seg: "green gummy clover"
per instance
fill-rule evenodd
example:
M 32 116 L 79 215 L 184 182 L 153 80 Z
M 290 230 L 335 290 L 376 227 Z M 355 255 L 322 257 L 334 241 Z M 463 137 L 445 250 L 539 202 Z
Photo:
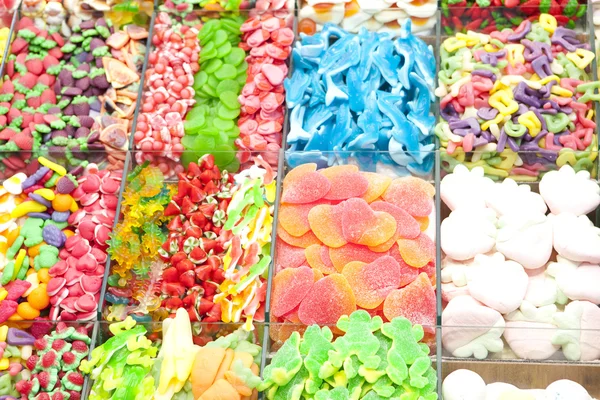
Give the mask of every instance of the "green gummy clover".
M 315 395 L 314 400 L 345 400 L 349 399 L 349 393 L 347 388 L 343 387 L 337 387 L 331 390 L 323 389 L 318 391 Z
M 310 394 L 316 393 L 319 389 L 323 381 L 319 376 L 322 368 L 329 357 L 328 352 L 335 349 L 331 342 L 333 335 L 331 331 L 328 327 L 320 328 L 316 325 L 309 326 L 304 334 L 304 339 L 300 346 L 300 351 L 304 357 L 304 364 L 309 376 L 306 383 L 306 391 Z
M 268 400 L 298 400 L 302 399 L 302 395 L 304 391 L 306 382 L 309 376 L 309 373 L 306 368 L 301 368 L 298 372 L 286 385 L 279 387 L 273 387 L 273 389 L 271 397 L 267 396 Z
M 336 326 L 346 334 L 338 338 L 333 344 L 335 351 L 329 351 L 329 361 L 336 367 L 340 368 L 346 359 L 352 355 L 357 355 L 359 360 L 364 364 L 366 368 L 376 369 L 381 362 L 380 358 L 376 355 L 380 345 L 373 332 L 381 328 L 383 322 L 381 318 L 377 316 L 372 319 L 370 315 L 364 310 L 359 310 L 348 316 L 342 316 L 339 320 Z
M 259 390 L 264 390 L 275 384 L 279 386 L 284 386 L 296 375 L 303 365 L 299 348 L 300 344 L 300 334 L 294 331 L 290 337 L 276 354 L 273 358 L 271 364 L 265 367 L 263 375 L 264 381 L 259 387 Z

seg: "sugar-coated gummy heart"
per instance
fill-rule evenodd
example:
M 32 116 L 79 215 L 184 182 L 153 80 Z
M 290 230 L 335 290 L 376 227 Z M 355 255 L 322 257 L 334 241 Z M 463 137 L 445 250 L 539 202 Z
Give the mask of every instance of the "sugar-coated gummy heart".
M 386 298 L 389 293 L 400 286 L 401 276 L 400 265 L 390 256 L 384 256 L 368 264 L 362 262 L 356 261 L 348 263 L 344 268 L 342 273 L 346 278 L 353 289 L 357 306 L 367 309 L 373 309 L 378 307 Z
M 343 246 L 347 243 L 343 233 L 343 216 L 347 202 L 345 202 L 335 206 L 325 204 L 316 206 L 311 209 L 308 215 L 309 224 L 316 237 L 326 245 L 335 248 Z
M 300 305 L 298 316 L 300 320 L 303 324 L 311 324 L 315 323 L 321 325 L 333 324 L 343 315 L 348 315 L 356 309 L 356 300 L 351 288 L 346 278 L 341 274 L 331 274 L 315 283 L 313 287 Z
M 277 274 L 273 279 L 273 290 L 271 310 L 274 316 L 278 317 L 284 315 L 298 306 L 312 289 L 314 282 L 314 276 L 312 270 L 308 267 L 302 266 L 297 268 L 287 268 Z
M 370 204 L 371 208 L 375 211 L 386 212 L 396 219 L 396 231 L 392 237 L 385 242 L 377 246 L 370 247 L 371 251 L 384 252 L 390 249 L 396 242 L 399 238 L 413 239 L 420 235 L 421 230 L 419 223 L 412 216 L 402 209 L 392 204 L 381 201 L 376 201 Z
M 338 272 L 331 261 L 331 259 L 323 260 L 323 255 L 329 257 L 328 250 L 327 246 L 316 245 L 312 245 L 305 249 L 305 256 L 307 261 L 311 268 L 318 270 L 327 275 Z M 329 261 L 327 265 L 325 261 Z
M 291 235 L 279 224 L 277 226 L 277 236 L 282 240 L 288 244 L 297 247 L 306 248 L 314 244 L 321 244 L 321 242 L 314 233 L 310 231 L 300 237 L 296 237 Z
M 371 263 L 384 255 L 384 254 L 371 251 L 368 247 L 351 243 L 350 243 L 338 248 L 329 248 L 329 254 L 330 258 L 335 268 L 340 272 L 342 271 L 345 265 L 353 261 L 357 261 L 365 263 Z
M 276 242 L 276 265 L 278 269 L 291 268 L 296 268 L 302 265 L 306 262 L 306 258 L 304 254 L 304 248 L 292 246 L 279 238 Z
M 299 204 L 281 204 L 279 210 L 278 217 L 278 221 L 291 236 L 299 237 L 305 234 L 311 229 L 308 218 L 308 215 L 312 208 L 318 205 L 318 201 L 317 203 Z
M 435 259 L 435 245 L 431 239 L 424 233 L 420 233 L 418 237 L 414 239 L 399 239 L 397 242 L 398 248 L 402 257 L 408 265 L 417 268 L 421 268 L 430 262 Z
M 397 230 L 396 221 L 393 216 L 385 212 L 376 212 L 372 210 L 367 202 L 359 198 L 354 198 L 345 201 L 341 215 L 341 220 L 344 237 L 348 242 L 370 246 L 377 246 L 385 242 L 391 238 Z
M 367 191 L 360 197 L 369 203 L 374 201 L 380 197 L 386 190 L 392 181 L 392 178 L 385 175 L 376 173 L 368 172 L 360 172 L 363 177 L 367 179 L 368 183 Z
M 432 286 L 435 286 L 436 280 L 436 270 L 434 261 L 429 262 L 428 264 L 421 268 L 416 268 L 409 265 L 403 259 L 397 246 L 393 246 L 391 250 L 390 249 L 389 254 L 400 266 L 401 274 L 401 278 L 400 287 L 404 287 L 412 282 L 423 272 L 427 274 L 430 279 Z
M 322 174 L 315 172 L 307 172 L 296 176 L 284 187 L 282 195 L 282 202 L 285 203 L 301 204 L 314 202 L 321 199 L 329 192 L 331 185 L 328 179 Z
M 340 165 L 319 170 L 318 172 L 325 176 L 331 184 L 329 192 L 325 195 L 325 199 L 330 200 L 345 200 L 354 197 L 360 197 L 366 193 L 369 183 L 367 179 L 358 172 L 358 167 L 353 165 Z
M 435 194 L 435 190 L 432 185 L 421 179 L 413 177 L 401 177 L 393 180 L 388 187 L 383 195 L 383 199 L 401 208 L 413 216 L 421 217 L 425 217 L 430 215 L 433 208 L 433 203 L 432 199 Z
M 389 320 L 399 316 L 405 317 L 414 324 L 420 324 L 432 331 L 436 323 L 436 300 L 435 293 L 427 274 L 421 273 L 415 281 L 403 288 L 391 291 L 385 300 L 383 310 L 385 317 Z

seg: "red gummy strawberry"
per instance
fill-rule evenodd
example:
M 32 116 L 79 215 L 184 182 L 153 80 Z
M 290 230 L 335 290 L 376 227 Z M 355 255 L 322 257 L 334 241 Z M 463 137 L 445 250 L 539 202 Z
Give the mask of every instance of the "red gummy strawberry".
M 179 280 L 183 286 L 187 288 L 191 288 L 195 286 L 196 281 L 195 279 L 195 275 L 194 271 L 190 270 L 180 275 Z
M 214 205 L 200 205 L 199 212 L 197 212 L 193 213 L 190 217 L 190 222 L 191 226 L 198 227 L 204 226 L 207 222 L 207 218 L 205 213 L 206 207 L 203 206 L 213 206 L 213 213 L 214 211 Z
M 52 89 L 45 89 L 40 96 L 40 102 L 43 104 L 49 103 L 54 104 L 56 104 L 56 95 Z
M 181 212 L 181 208 L 173 201 L 171 201 L 165 209 L 164 211 L 164 215 L 167 216 L 172 216 L 179 215 Z
M 44 350 L 46 347 L 48 343 L 47 343 L 46 339 L 42 338 L 38 338 L 40 339 L 36 339 L 34 343 L 34 347 L 38 350 Z
M 62 333 L 68 329 L 68 326 L 62 321 L 58 323 L 55 330 L 56 330 L 57 333 Z
M 201 264 L 206 261 L 207 257 L 207 255 L 205 251 L 201 248 L 199 247 L 195 247 L 191 252 L 189 256 L 189 258 L 193 264 Z
M 163 293 L 169 296 L 179 297 L 185 294 L 186 291 L 184 286 L 182 284 L 178 283 L 173 283 L 163 282 L 161 286 L 161 289 Z
M 17 54 L 21 52 L 22 51 L 26 51 L 27 45 L 28 47 L 28 43 L 25 39 L 18 37 L 13 41 L 11 49 L 12 50 L 12 54 Z
M 50 379 L 49 372 L 45 371 L 41 371 L 43 372 L 38 373 L 36 377 L 37 378 L 40 385 L 40 387 L 44 389 L 49 388 Z
M 59 352 L 63 349 L 66 344 L 67 343 L 63 340 L 61 339 L 57 339 L 52 343 L 52 347 L 55 351 Z
M 41 75 L 44 70 L 44 65 L 41 59 L 37 58 L 29 58 L 31 59 L 25 61 L 25 65 L 27 68 L 28 72 L 38 76 Z
M 195 203 L 199 203 L 205 199 L 206 197 L 206 193 L 201 189 L 197 187 L 193 186 L 190 190 L 189 196 L 191 201 Z
M 84 381 L 84 379 L 81 373 L 75 372 L 71 372 L 67 374 L 67 379 L 72 383 L 79 386 L 83 385 Z
M 33 137 L 31 133 L 27 133 L 24 131 L 19 133 L 12 138 L 12 141 L 22 150 L 32 150 L 34 141 Z
M 28 106 L 33 108 L 37 108 L 42 104 L 41 102 L 41 98 L 39 97 L 29 97 L 31 98 L 27 99 L 27 104 Z
M 182 230 L 183 224 L 181 220 L 181 218 L 177 217 L 173 219 L 172 219 L 167 226 L 169 231 L 174 232 L 179 232 Z
M 170 259 L 172 265 L 177 266 L 178 263 L 183 260 L 187 259 L 187 255 L 185 252 L 181 251 L 176 253 Z
M 34 87 L 37 82 L 37 76 L 29 72 L 28 72 L 20 78 L 19 81 L 22 85 L 30 89 Z
M 60 392 L 56 392 L 52 395 L 51 400 L 64 400 L 65 398 L 65 396 Z
M 2 85 L 0 89 L 0 92 L 3 94 L 14 93 L 15 90 L 13 82 L 9 80 L 6 80 Z
M 74 352 L 81 353 L 85 353 L 88 351 L 88 347 L 86 343 L 82 341 L 77 340 L 72 342 L 72 351 Z
M 164 306 L 166 308 L 169 310 L 176 310 L 181 307 L 182 307 L 183 303 L 183 301 L 179 298 L 175 297 L 171 297 L 165 301 Z
M 51 36 L 54 41 L 57 42 L 59 48 L 65 45 L 64 38 L 57 32 L 51 34 Z
M 190 226 L 189 228 L 185 230 L 185 233 L 186 237 L 193 237 L 198 239 L 202 237 L 203 233 L 202 229 L 198 227 Z
M 185 197 L 182 202 L 181 209 L 182 213 L 186 215 L 196 211 L 197 207 L 188 197 Z
M 72 390 L 68 391 L 67 391 L 70 395 L 69 400 L 80 400 L 81 398 L 81 394 L 79 392 Z
M 38 82 L 46 86 L 52 87 L 54 84 L 56 79 L 54 76 L 47 74 L 43 73 L 38 79 Z
M 39 393 L 35 399 L 38 400 L 52 400 L 49 394 L 44 392 L 40 393 Z
M 33 371 L 36 366 L 38 362 L 39 358 L 37 355 L 31 355 L 26 362 L 26 366 L 28 370 Z
M 43 62 L 43 66 L 46 70 L 50 67 L 56 65 L 57 65 L 61 62 L 58 59 L 50 55 L 48 55 L 43 59 L 42 64 Z
M 186 272 L 194 269 L 194 265 L 191 260 L 186 258 L 178 262 L 175 266 L 175 267 L 180 275 Z
M 199 175 L 201 172 L 201 170 L 197 163 L 190 162 L 188 166 L 188 170 L 187 175 L 189 178 L 192 178 Z
M 61 59 L 63 56 L 63 54 L 59 47 L 58 46 L 53 48 L 48 51 L 48 54 L 58 59 Z
M 71 365 L 76 362 L 76 358 L 74 354 L 72 352 L 68 351 L 62 355 L 62 359 L 63 363 L 67 365 Z
M 179 278 L 179 274 L 178 270 L 174 267 L 169 267 L 163 271 L 162 277 L 165 282 L 170 282 L 175 283 L 173 282 L 178 282 Z
M 50 350 L 42 356 L 41 361 L 41 365 L 44 369 L 48 369 L 52 367 L 57 367 L 58 365 L 57 354 L 54 350 Z
M 30 381 L 22 380 L 17 382 L 15 387 L 18 392 L 22 395 L 27 397 L 30 393 L 32 389 L 33 385 L 33 381 Z

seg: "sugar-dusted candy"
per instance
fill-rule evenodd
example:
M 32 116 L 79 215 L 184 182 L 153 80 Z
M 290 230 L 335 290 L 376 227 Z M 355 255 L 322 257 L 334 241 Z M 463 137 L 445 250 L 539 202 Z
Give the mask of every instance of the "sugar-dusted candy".
M 346 209 L 346 203 L 336 205 L 318 205 L 312 208 L 308 214 L 308 218 L 311 230 L 319 240 L 329 247 L 334 248 L 340 247 L 346 244 L 347 240 L 343 232 L 344 227 L 343 216 Z
M 282 240 L 277 240 L 276 245 L 276 258 L 275 260 L 277 273 L 280 269 L 289 268 L 295 268 L 303 265 L 306 261 L 305 253 L 305 249 L 301 247 L 295 247 L 288 244 Z
M 372 172 L 364 172 L 360 171 L 362 176 L 367 179 L 368 183 L 367 190 L 361 197 L 362 198 L 369 203 L 371 203 L 379 198 L 386 190 L 390 184 L 393 179 L 383 174 L 379 174 Z
M 273 298 L 271 306 L 271 311 L 274 316 L 279 317 L 286 314 L 296 308 L 313 288 L 314 278 L 311 268 L 304 266 L 296 268 L 287 268 L 277 274 L 273 279 Z
M 340 272 L 343 270 L 344 266 L 351 262 L 357 262 L 370 263 L 380 258 L 383 254 L 377 253 L 368 248 L 370 247 L 349 243 L 339 248 L 329 248 L 329 254 L 330 258 L 335 268 Z
M 392 290 L 396 289 L 400 286 L 401 278 L 401 271 L 400 266 L 391 256 L 386 256 L 379 258 L 371 263 L 367 264 L 359 261 L 354 261 L 345 265 L 342 272 L 354 290 L 357 306 L 367 309 L 375 309 L 386 299 Z
M 313 203 L 301 204 L 291 204 L 283 203 L 279 209 L 279 218 L 278 220 L 282 227 L 292 236 L 299 237 L 305 234 L 311 230 L 308 215 L 312 208 L 317 204 Z
M 395 234 L 397 226 L 395 218 L 390 214 L 385 212 L 373 211 L 368 204 L 364 200 L 357 198 L 353 198 L 344 202 L 341 221 L 344 237 L 348 242 L 370 246 L 377 246 L 382 244 L 388 240 Z
M 432 261 L 435 257 L 435 245 L 431 239 L 425 233 L 420 233 L 418 237 L 414 239 L 399 239 L 397 243 L 400 253 L 407 264 L 416 268 L 420 268 Z
M 322 279 L 315 283 L 312 289 L 301 303 L 298 312 L 298 316 L 301 322 L 308 325 L 315 323 L 321 325 L 332 324 L 343 315 L 348 315 L 356 309 L 356 300 L 352 290 L 346 278 L 341 274 L 337 273 L 326 276 Z
M 315 202 L 325 197 L 329 191 L 332 183 L 324 176 L 316 172 L 309 172 L 295 179 L 293 185 L 284 188 L 282 196 L 282 202 L 294 204 L 302 204 Z
M 425 217 L 430 215 L 433 208 L 433 203 L 432 199 L 435 193 L 435 190 L 432 185 L 418 178 L 412 177 L 398 178 L 392 181 L 382 196 L 384 200 L 401 208 L 414 217 Z
M 321 244 L 321 242 L 315 234 L 311 231 L 299 237 L 293 236 L 286 232 L 284 228 L 279 223 L 277 227 L 277 232 L 278 238 L 282 240 L 288 244 L 292 246 L 306 248 L 312 245 L 317 244 Z
M 329 255 L 329 249 L 327 246 L 317 245 L 312 245 L 305 249 L 305 256 L 309 266 L 315 270 L 319 271 L 324 274 L 330 274 L 334 273 L 339 272 L 335 267 Z
M 355 197 L 360 197 L 366 193 L 369 183 L 365 177 L 359 173 L 358 167 L 353 165 L 340 165 L 321 170 L 320 171 L 328 180 L 331 186 L 329 192 L 323 197 L 327 200 L 333 200 L 335 201 L 344 200 Z
M 377 212 L 386 212 L 396 219 L 396 231 L 392 237 L 385 242 L 377 246 L 370 247 L 371 250 L 379 252 L 384 252 L 388 250 L 401 238 L 413 239 L 419 236 L 421 231 L 419 222 L 401 208 L 394 205 L 394 204 L 382 201 L 377 201 L 370 204 L 370 207 Z
M 428 332 L 432 332 L 434 326 L 436 321 L 436 305 L 433 287 L 429 278 L 426 273 L 422 273 L 412 282 L 403 288 L 391 291 L 385 300 L 383 310 L 385 317 L 390 320 L 398 316 L 403 316 L 413 323 L 423 325 Z

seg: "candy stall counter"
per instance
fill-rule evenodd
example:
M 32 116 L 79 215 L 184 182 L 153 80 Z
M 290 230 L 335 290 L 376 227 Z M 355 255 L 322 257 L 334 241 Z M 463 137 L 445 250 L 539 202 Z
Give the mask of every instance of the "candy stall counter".
M 590 26 L 584 18 L 572 29 L 562 26 L 554 16 L 545 14 L 520 21 L 501 31 L 474 30 L 466 34 L 453 25 L 448 26 L 453 33 L 441 37 L 440 66 L 436 94 L 440 100 L 441 120 L 434 131 L 439 140 L 443 168 L 452 170 L 457 163 L 463 163 L 469 167 L 482 166 L 488 175 L 503 177 L 514 175 L 536 176 L 552 163 L 559 167 L 568 164 L 577 169 L 592 169 L 597 157 L 596 108 L 598 97 L 596 91 L 600 84 L 596 79 L 595 54 L 592 50 Z M 518 158 L 516 152 L 523 152 Z
M 587 170 L 575 171 L 569 164 L 545 173 L 535 182 L 519 182 L 509 178 L 496 182 L 485 176 L 483 167 L 476 167 L 469 171 L 464 165 L 457 165 L 452 173 L 445 176 L 440 183 L 440 194 L 443 204 L 441 216 L 441 292 L 444 308 L 442 314 L 442 342 L 445 356 L 476 359 L 521 359 L 554 362 L 588 363 L 600 360 L 600 294 L 595 283 L 600 277 L 600 241 L 597 210 L 600 203 L 600 187 Z

